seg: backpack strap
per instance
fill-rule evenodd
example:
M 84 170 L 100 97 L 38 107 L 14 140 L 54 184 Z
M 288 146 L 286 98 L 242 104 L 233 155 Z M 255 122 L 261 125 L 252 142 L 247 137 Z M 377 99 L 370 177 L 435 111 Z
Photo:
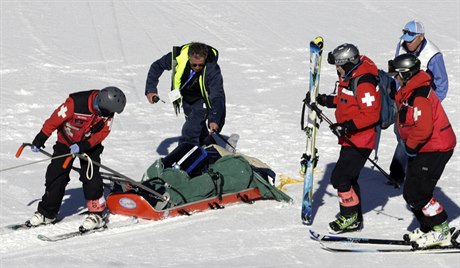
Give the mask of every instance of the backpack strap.
M 356 90 L 359 84 L 367 82 L 372 84 L 373 86 L 377 86 L 378 84 L 378 82 L 377 77 L 369 73 L 367 73 L 352 79 L 350 82 L 351 87 L 350 88 L 353 92 L 353 93 L 356 98 Z
M 428 86 L 424 86 L 414 89 L 414 91 L 408 99 L 407 103 L 408 103 L 409 106 L 413 106 L 413 104 L 415 100 L 416 97 L 422 97 L 427 98 L 429 95 L 431 88 L 431 87 L 427 85 Z

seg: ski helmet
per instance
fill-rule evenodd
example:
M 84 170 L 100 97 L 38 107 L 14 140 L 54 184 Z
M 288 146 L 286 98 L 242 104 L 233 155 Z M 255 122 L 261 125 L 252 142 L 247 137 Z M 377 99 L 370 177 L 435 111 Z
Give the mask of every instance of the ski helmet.
M 103 88 L 99 93 L 99 109 L 100 109 L 102 113 L 113 113 L 115 112 L 120 114 L 123 110 L 126 104 L 126 96 L 119 88 L 111 86 L 109 87 Z
M 336 48 L 331 52 L 329 52 L 328 57 L 328 63 L 332 65 L 342 66 L 348 63 L 352 63 L 354 65 L 358 64 L 360 59 L 360 56 L 358 48 L 354 45 L 352 44 L 346 43 L 341 45 Z
M 409 79 L 420 71 L 421 62 L 420 61 L 415 55 L 411 54 L 403 54 L 398 56 L 393 60 L 389 62 L 389 72 L 393 72 L 399 74 L 399 75 L 403 81 L 408 81 Z

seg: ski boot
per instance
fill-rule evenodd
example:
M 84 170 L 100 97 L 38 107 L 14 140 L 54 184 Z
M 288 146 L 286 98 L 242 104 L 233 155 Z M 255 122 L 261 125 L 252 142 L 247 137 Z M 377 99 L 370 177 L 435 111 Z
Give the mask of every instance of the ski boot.
M 337 234 L 347 232 L 352 232 L 361 230 L 363 226 L 362 222 L 358 218 L 358 213 L 354 213 L 350 215 L 341 215 L 335 220 L 329 223 L 329 233 L 333 234 Z
M 439 225 L 434 226 L 431 231 L 427 232 L 421 236 L 412 243 L 412 249 L 421 249 L 437 247 L 445 247 L 452 246 L 452 241 L 451 243 L 452 234 L 447 221 Z
M 45 225 L 53 223 L 56 219 L 57 218 L 53 218 L 51 219 L 46 217 L 37 211 L 34 214 L 30 219 L 25 222 L 25 225 L 28 227 L 36 227 L 41 225 Z
M 428 232 L 426 232 L 422 231 L 419 227 L 411 232 L 403 235 L 403 240 L 407 242 L 407 243 L 414 242 L 422 236 Z
M 82 233 L 95 229 L 104 228 L 106 227 L 106 223 L 104 218 L 103 218 L 102 214 L 98 213 L 90 213 L 83 222 L 81 226 L 79 227 L 79 231 Z

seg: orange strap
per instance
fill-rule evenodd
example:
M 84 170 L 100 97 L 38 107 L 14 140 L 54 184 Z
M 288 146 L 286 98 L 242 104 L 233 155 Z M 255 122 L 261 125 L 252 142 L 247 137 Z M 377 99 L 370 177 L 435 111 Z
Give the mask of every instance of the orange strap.
M 340 203 L 341 206 L 346 207 L 350 207 L 358 205 L 360 201 L 359 202 L 359 198 L 355 192 L 353 188 L 346 192 L 338 192 L 339 199 Z
M 106 202 L 104 196 L 102 196 L 102 197 L 96 200 L 87 200 L 87 207 L 89 212 L 103 212 L 106 207 Z

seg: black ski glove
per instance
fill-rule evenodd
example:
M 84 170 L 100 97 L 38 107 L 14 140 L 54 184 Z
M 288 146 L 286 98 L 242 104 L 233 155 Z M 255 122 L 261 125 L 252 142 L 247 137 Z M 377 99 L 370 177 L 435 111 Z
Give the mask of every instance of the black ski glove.
M 48 138 L 49 138 L 46 134 L 41 131 L 36 135 L 32 143 L 36 148 L 44 148 L 44 145 Z
M 349 120 L 342 123 L 335 123 L 331 125 L 330 124 L 330 128 L 335 135 L 339 137 L 344 137 L 348 135 L 350 133 L 357 130 L 357 129 L 353 121 L 351 120 Z
M 320 94 L 316 97 L 316 101 L 319 105 L 324 106 L 328 108 L 336 108 L 336 106 L 333 102 L 334 98 L 334 96 L 324 94 Z

